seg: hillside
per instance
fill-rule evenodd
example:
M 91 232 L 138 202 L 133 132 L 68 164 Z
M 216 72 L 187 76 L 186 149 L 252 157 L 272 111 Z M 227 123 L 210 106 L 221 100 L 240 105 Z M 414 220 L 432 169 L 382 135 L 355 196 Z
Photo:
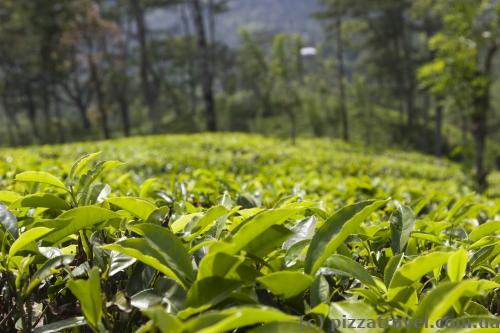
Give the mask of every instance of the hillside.
M 85 325 L 87 331 L 191 333 L 268 332 L 327 332 L 342 319 L 373 318 L 427 320 L 434 325 L 444 325 L 441 316 L 446 313 L 465 319 L 498 328 L 498 301 L 500 250 L 498 243 L 500 204 L 471 192 L 459 167 L 450 162 L 410 152 L 376 151 L 323 139 L 300 139 L 297 147 L 279 139 L 230 133 L 140 137 L 101 142 L 0 150 L 0 332 L 58 332 Z M 376 332 L 414 332 L 413 327 L 383 330 L 392 327 L 387 323 Z
M 393 151 L 381 152 L 321 139 L 301 139 L 296 147 L 290 146 L 289 141 L 244 134 L 224 134 L 210 135 L 200 134 L 151 137 L 141 137 L 98 142 L 9 150 L 2 150 L 4 158 L 0 158 L 0 174 L 4 174 L 4 183 L 14 173 L 30 169 L 45 170 L 61 175 L 82 154 L 102 151 L 104 159 L 115 159 L 126 162 L 125 170 L 132 171 L 133 177 L 122 180 L 127 183 L 132 182 L 138 184 L 150 177 L 159 177 L 167 188 L 174 186 L 174 181 L 188 180 L 188 190 L 198 194 L 202 190 L 211 193 L 210 200 L 214 200 L 225 191 L 236 194 L 243 188 L 246 195 L 254 196 L 257 192 L 266 203 L 278 196 L 296 192 L 312 200 L 322 200 L 332 209 L 348 201 L 359 199 L 394 197 L 409 203 L 432 192 L 455 195 L 467 193 L 465 176 L 458 166 L 444 160 L 414 153 Z M 224 179 L 225 183 L 210 183 L 217 179 Z

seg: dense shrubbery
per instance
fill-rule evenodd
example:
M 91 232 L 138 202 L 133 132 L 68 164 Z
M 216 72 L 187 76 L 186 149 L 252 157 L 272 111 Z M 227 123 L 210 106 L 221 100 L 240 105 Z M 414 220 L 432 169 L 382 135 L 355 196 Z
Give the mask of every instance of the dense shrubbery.
M 439 318 L 471 318 L 472 322 L 498 315 L 500 309 L 498 268 L 500 263 L 499 219 L 500 203 L 471 193 L 459 168 L 451 163 L 410 153 L 380 153 L 322 140 L 301 140 L 296 148 L 262 137 L 228 134 L 137 138 L 105 143 L 4 150 L 0 163 L 0 331 L 16 330 L 50 332 L 81 326 L 83 331 L 240 332 L 322 332 L 318 326 L 307 326 L 304 322 L 324 323 L 323 330 L 328 331 L 334 318 L 429 318 L 429 323 Z M 432 332 L 437 329 L 403 328 L 387 332 Z M 384 332 L 379 328 L 369 332 Z

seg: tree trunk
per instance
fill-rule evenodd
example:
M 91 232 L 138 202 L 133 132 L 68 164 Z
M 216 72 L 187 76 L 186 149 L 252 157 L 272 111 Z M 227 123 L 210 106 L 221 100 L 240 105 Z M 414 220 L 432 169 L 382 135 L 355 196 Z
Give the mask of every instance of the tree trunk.
M 441 157 L 443 154 L 442 132 L 443 116 L 443 108 L 440 102 L 440 101 L 437 102 L 435 113 L 436 111 L 435 118 L 435 138 L 434 142 L 435 148 L 435 155 Z
M 108 118 L 104 103 L 104 97 L 102 89 L 102 85 L 97 66 L 94 60 L 90 54 L 86 56 L 87 58 L 89 66 L 91 79 L 92 81 L 96 96 L 97 106 L 98 111 L 100 116 L 100 123 L 103 134 L 106 140 L 111 137 L 109 128 L 108 123 Z
M 20 126 L 14 113 L 12 115 L 12 111 L 6 95 L 3 95 L 2 98 L 3 109 L 6 121 L 5 120 L 5 125 L 9 140 L 9 145 L 16 145 L 18 142 L 16 135 L 19 136 L 20 132 Z
M 89 131 L 91 128 L 90 120 L 88 119 L 87 112 L 87 107 L 82 100 L 78 99 L 76 102 L 76 104 L 82 123 L 83 127 L 85 131 Z
M 120 110 L 120 112 L 122 120 L 123 128 L 123 132 L 126 137 L 130 136 L 130 117 L 128 103 L 126 96 L 122 94 L 118 96 L 118 102 Z
M 28 117 L 32 130 L 34 136 L 36 140 L 40 140 L 40 133 L 39 133 L 36 114 L 37 112 L 31 85 L 32 84 L 28 83 L 25 88 L 26 95 L 27 101 L 26 100 L 26 105 Z
M 404 18 L 403 21 L 403 29 L 401 45 L 402 45 L 403 55 L 404 77 L 405 84 L 404 88 L 405 92 L 405 106 L 407 117 L 407 129 L 412 130 L 416 123 L 415 106 L 415 85 L 414 71 L 411 58 L 412 54 L 411 45 L 409 45 L 409 41 L 412 36 L 407 36 Z
M 184 35 L 188 37 L 188 46 L 187 55 L 188 59 L 187 64 L 188 88 L 188 94 L 190 99 L 189 110 L 189 114 L 194 115 L 197 108 L 197 104 L 196 87 L 197 89 L 195 70 L 195 62 L 193 58 L 193 48 L 188 16 L 187 15 L 185 6 L 181 6 L 180 9 L 181 13 L 181 17 Z
M 216 32 L 216 22 L 215 18 L 216 12 L 215 14 L 216 9 L 215 7 L 214 0 L 208 0 L 208 20 L 209 36 L 209 40 L 211 45 L 210 50 L 210 61 L 211 71 L 215 77 L 216 69 Z
M 59 139 L 59 143 L 64 143 L 66 139 L 65 140 L 65 136 L 63 124 L 63 116 L 61 110 L 60 100 L 59 100 L 58 96 L 54 95 L 55 99 L 54 101 L 55 107 L 55 114 L 57 119 L 57 123 L 56 123 Z
M 483 95 L 475 98 L 474 105 L 475 103 L 475 109 L 472 116 L 472 129 L 475 146 L 475 152 L 476 184 L 480 192 L 484 191 L 487 187 L 487 171 L 484 162 L 484 155 L 486 148 L 487 126 L 487 113 L 485 107 L 489 106 L 489 97 Z
M 213 80 L 214 80 L 210 62 L 211 54 L 207 39 L 201 3 L 200 0 L 191 0 L 194 21 L 196 29 L 198 44 L 199 57 L 203 94 L 205 104 L 206 126 L 207 130 L 213 132 L 217 131 L 217 122 L 215 110 L 215 102 L 213 90 Z
M 296 145 L 297 130 L 296 119 L 295 115 L 293 111 L 291 111 L 289 112 L 290 124 L 290 132 L 292 145 Z
M 151 78 L 152 70 L 150 57 L 147 44 L 147 32 L 144 11 L 139 2 L 139 0 L 130 0 L 131 7 L 137 30 L 137 35 L 140 51 L 140 70 L 141 82 L 143 93 L 143 98 L 148 110 L 149 119 L 151 123 L 153 133 L 159 133 L 161 128 L 161 121 L 157 106 L 158 94 L 156 89 L 153 84 L 153 79 Z
M 344 141 L 349 141 L 348 111 L 346 105 L 345 81 L 344 83 L 345 75 L 343 52 L 342 27 L 342 21 L 341 14 L 340 11 L 337 15 L 335 22 L 336 44 L 336 55 L 338 76 L 339 92 L 339 107 L 341 120 L 342 132 L 342 137 Z
M 484 68 L 483 72 L 476 73 L 479 77 L 486 78 L 486 84 L 477 91 L 473 101 L 472 126 L 472 131 L 475 143 L 475 155 L 476 177 L 476 185 L 481 192 L 487 189 L 488 185 L 487 180 L 488 171 L 485 165 L 485 155 L 488 130 L 488 115 L 490 108 L 490 90 L 492 79 L 491 75 L 493 62 L 494 57 L 500 45 L 493 45 L 488 50 L 486 56 Z
M 40 54 L 41 68 L 41 85 L 39 91 L 41 93 L 42 105 L 41 109 L 43 114 L 44 131 L 44 140 L 47 142 L 52 142 L 52 136 L 51 111 L 50 113 L 51 103 L 50 89 L 51 81 L 51 68 L 52 70 L 51 61 L 51 47 L 49 46 L 50 40 L 49 42 L 46 37 L 42 43 Z

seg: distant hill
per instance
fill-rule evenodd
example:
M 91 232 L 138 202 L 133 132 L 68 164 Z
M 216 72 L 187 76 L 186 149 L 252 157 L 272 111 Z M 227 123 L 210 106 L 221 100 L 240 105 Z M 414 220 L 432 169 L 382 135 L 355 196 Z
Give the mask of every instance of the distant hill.
M 289 33 L 299 33 L 303 36 L 305 43 L 313 43 L 322 39 L 323 33 L 320 23 L 310 15 L 321 7 L 316 0 L 231 0 L 229 3 L 229 11 L 218 16 L 216 29 L 218 38 L 223 42 L 232 46 L 237 45 L 239 41 L 239 37 L 238 32 L 240 28 L 244 27 L 252 31 L 266 31 L 274 34 L 282 32 Z M 180 15 L 171 12 L 167 14 L 165 11 L 156 11 L 150 15 L 149 20 L 152 27 L 157 28 L 166 28 L 174 32 L 180 31 L 181 27 Z
M 220 21 L 218 24 L 218 32 L 222 37 L 222 39 L 230 44 L 235 44 L 238 40 L 238 28 L 245 27 L 250 30 L 266 30 L 272 33 L 286 32 L 287 33 L 301 33 L 307 42 L 313 42 L 319 40 L 322 35 L 322 30 L 318 21 L 311 17 L 311 14 L 320 8 L 316 0 L 233 0 L 230 5 L 230 11 L 220 16 Z

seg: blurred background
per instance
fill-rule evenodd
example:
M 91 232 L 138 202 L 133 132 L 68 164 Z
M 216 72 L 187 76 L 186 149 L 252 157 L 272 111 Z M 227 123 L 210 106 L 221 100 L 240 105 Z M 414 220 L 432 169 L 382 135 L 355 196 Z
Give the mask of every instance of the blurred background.
M 297 137 L 330 137 L 374 147 L 396 147 L 448 157 L 474 168 L 477 184 L 485 187 L 487 171 L 500 168 L 500 83 L 497 79 L 500 41 L 500 0 L 131 0 L 0 0 L 0 145 L 10 146 L 58 143 L 150 134 L 211 131 L 253 132 L 281 137 L 293 143 Z

